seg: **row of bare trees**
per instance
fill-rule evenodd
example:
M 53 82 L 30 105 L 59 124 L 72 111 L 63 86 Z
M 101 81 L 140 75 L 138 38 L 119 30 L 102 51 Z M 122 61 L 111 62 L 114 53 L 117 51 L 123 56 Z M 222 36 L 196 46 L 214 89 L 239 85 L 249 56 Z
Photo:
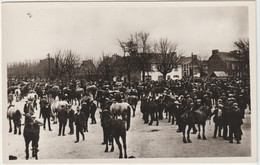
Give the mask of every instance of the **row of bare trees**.
M 166 75 L 171 72 L 173 68 L 177 67 L 180 57 L 183 53 L 178 52 L 178 44 L 170 41 L 166 38 L 162 38 L 158 41 L 152 42 L 149 39 L 150 33 L 142 32 L 138 32 L 129 35 L 131 36 L 125 40 L 118 40 L 119 46 L 122 48 L 123 52 L 124 61 L 129 82 L 131 79 L 131 71 L 134 63 L 136 63 L 142 73 L 142 80 L 145 81 L 145 73 L 151 70 L 151 64 L 155 65 L 157 70 L 162 73 L 164 80 L 166 80 Z M 129 56 L 128 58 L 125 56 Z

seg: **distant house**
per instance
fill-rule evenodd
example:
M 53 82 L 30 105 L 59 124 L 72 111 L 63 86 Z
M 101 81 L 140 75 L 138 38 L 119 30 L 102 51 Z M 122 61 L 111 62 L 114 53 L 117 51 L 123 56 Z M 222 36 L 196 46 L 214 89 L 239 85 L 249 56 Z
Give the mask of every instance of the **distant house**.
M 237 52 L 233 51 L 229 52 L 219 52 L 219 50 L 212 50 L 212 56 L 209 58 L 208 63 L 208 68 L 209 76 L 213 74 L 216 71 L 221 71 L 225 72 L 228 76 L 232 77 L 235 76 L 239 76 L 239 67 L 240 63 Z
M 160 72 L 159 72 L 157 68 L 158 62 L 156 59 L 156 56 L 159 54 L 151 54 L 151 68 L 149 70 L 151 71 L 146 71 L 145 74 L 146 79 L 152 80 L 155 81 L 162 81 L 163 79 L 163 74 Z M 173 68 L 171 72 L 166 75 L 166 80 L 173 80 L 182 79 L 182 66 L 180 65 L 178 65 L 174 68 Z M 142 71 L 141 73 L 141 78 L 142 76 Z
M 182 73 L 183 77 L 199 77 L 207 75 L 208 66 L 207 61 L 202 61 L 197 58 L 197 55 L 193 55 L 193 53 L 191 57 L 183 57 L 181 58 L 179 63 L 181 64 L 182 68 Z
M 96 67 L 93 62 L 93 60 L 86 60 L 82 61 L 82 62 L 79 69 L 78 76 L 79 78 L 89 80 L 87 81 L 94 80 L 97 75 L 96 72 Z

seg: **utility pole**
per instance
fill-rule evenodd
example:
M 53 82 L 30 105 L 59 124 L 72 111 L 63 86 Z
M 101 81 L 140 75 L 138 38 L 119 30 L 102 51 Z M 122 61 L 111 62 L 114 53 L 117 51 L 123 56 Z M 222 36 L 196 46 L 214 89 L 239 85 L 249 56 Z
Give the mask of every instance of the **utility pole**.
M 193 68 L 193 51 L 191 55 L 192 59 L 191 58 L 192 62 L 192 72 L 191 75 L 192 73 L 192 78 L 194 78 L 194 77 L 193 73 L 194 75 Z
M 48 60 L 48 76 L 50 82 L 50 54 L 48 52 L 47 56 Z

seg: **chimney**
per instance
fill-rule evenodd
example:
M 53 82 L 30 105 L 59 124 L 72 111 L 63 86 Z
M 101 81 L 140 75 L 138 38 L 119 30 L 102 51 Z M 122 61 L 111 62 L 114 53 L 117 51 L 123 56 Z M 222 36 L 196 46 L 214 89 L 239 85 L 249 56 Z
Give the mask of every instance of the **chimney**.
M 212 55 L 218 55 L 219 54 L 219 50 L 217 49 L 213 50 L 212 51 Z

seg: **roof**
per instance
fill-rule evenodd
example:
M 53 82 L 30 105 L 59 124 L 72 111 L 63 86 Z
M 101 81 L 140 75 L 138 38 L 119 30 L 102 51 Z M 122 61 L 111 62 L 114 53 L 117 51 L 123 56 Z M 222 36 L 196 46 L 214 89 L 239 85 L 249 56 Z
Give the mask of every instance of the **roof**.
M 224 61 L 238 61 L 238 60 L 235 55 L 230 53 L 231 52 L 219 52 L 218 56 Z
M 214 71 L 210 77 L 227 77 L 228 75 L 223 71 Z
M 184 57 L 180 59 L 180 63 L 183 64 L 190 64 L 192 61 L 192 57 Z

